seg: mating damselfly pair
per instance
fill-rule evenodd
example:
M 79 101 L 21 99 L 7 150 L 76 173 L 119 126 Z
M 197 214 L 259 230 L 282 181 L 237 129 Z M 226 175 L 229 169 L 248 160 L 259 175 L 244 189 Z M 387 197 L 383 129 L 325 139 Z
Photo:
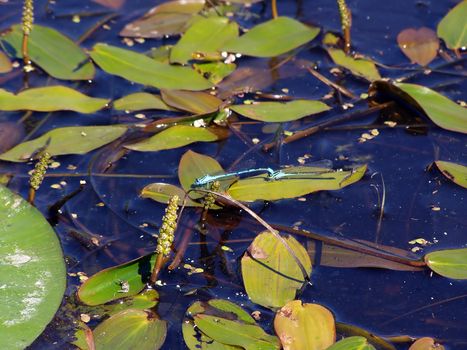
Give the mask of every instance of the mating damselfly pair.
M 329 180 L 334 180 L 335 177 L 325 175 L 331 175 L 337 171 L 335 170 L 327 168 L 309 167 L 295 167 L 291 168 L 285 168 L 277 170 L 270 168 L 255 168 L 230 172 L 221 174 L 209 175 L 205 175 L 196 179 L 191 187 L 201 187 L 213 182 L 225 180 L 229 178 L 243 176 L 241 175 L 256 174 L 264 173 L 268 175 L 263 178 L 267 181 L 275 181 L 283 179 Z M 314 169 L 311 171 L 307 171 L 307 169 Z

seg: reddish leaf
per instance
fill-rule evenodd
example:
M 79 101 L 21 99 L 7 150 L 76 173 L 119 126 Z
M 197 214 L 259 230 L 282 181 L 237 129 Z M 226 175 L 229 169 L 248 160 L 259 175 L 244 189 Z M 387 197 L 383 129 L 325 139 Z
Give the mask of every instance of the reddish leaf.
M 426 66 L 437 56 L 437 52 L 439 48 L 439 40 L 435 32 L 431 29 L 424 27 L 418 29 L 408 28 L 400 32 L 397 38 L 398 45 L 405 55 L 410 59 L 412 63 L 416 63 L 422 66 Z

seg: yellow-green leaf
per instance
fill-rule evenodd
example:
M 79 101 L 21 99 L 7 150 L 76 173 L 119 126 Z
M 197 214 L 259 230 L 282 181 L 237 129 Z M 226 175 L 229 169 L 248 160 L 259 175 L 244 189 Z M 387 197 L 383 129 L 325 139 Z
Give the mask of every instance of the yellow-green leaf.
M 306 349 L 309 350 L 323 350 L 334 344 L 336 336 L 334 317 L 330 311 L 321 305 L 315 304 L 304 304 L 299 300 L 295 300 L 288 303 L 278 311 L 274 320 L 274 328 L 280 339 L 284 350 Z M 351 348 L 345 348 L 347 350 Z
M 436 161 L 435 163 L 438 168 L 442 173 L 442 174 L 455 183 L 462 187 L 467 188 L 467 166 L 450 162 L 444 161 Z
M 221 62 L 209 62 L 205 63 L 199 63 L 193 65 L 194 69 L 201 74 L 207 79 L 214 84 L 218 84 L 226 77 L 236 70 L 236 65 L 232 63 L 228 64 Z
M 208 93 L 202 92 L 191 91 L 175 90 L 161 90 L 162 100 L 168 105 L 175 108 L 186 111 L 196 114 L 206 114 L 211 113 L 217 111 L 223 102 L 223 101 L 216 97 Z
M 98 148 L 115 140 L 121 136 L 126 132 L 127 127 L 122 125 L 110 125 L 106 126 L 97 126 L 67 127 L 54 129 L 37 138 L 20 144 L 0 155 L 0 159 L 15 162 L 23 162 L 28 161 L 31 156 L 38 150 L 45 146 L 48 153 L 53 156 L 72 154 L 84 154 Z
M 445 41 L 447 47 L 451 49 L 458 49 L 467 46 L 467 0 L 463 0 L 452 9 L 448 13 L 441 21 L 438 25 L 437 29 L 437 33 L 439 37 Z
M 0 74 L 9 72 L 12 70 L 12 66 L 11 62 L 7 56 L 2 52 L 0 50 Z
M 117 110 L 131 111 L 150 110 L 173 110 L 163 102 L 160 96 L 149 93 L 144 92 L 140 92 L 127 95 L 113 102 L 113 108 Z
M 430 268 L 437 273 L 445 277 L 456 279 L 467 279 L 467 248 L 460 249 L 456 249 L 442 250 L 429 253 L 425 257 L 425 261 Z
M 331 108 L 323 102 L 310 100 L 296 100 L 289 102 L 261 102 L 250 104 L 234 105 L 229 108 L 235 112 L 251 119 L 267 122 L 284 122 L 296 120 L 304 117 L 326 111 Z
M 178 205 L 180 206 L 184 205 L 190 207 L 202 207 L 204 204 L 196 202 L 187 196 L 185 203 L 184 200 L 186 192 L 181 188 L 170 184 L 162 183 L 153 183 L 144 187 L 141 191 L 140 196 L 143 198 L 149 198 L 160 203 L 167 204 L 170 198 L 171 198 L 175 195 L 177 195 L 179 199 Z
M 363 78 L 369 81 L 373 81 L 381 79 L 381 77 L 376 66 L 374 62 L 368 59 L 360 58 L 354 58 L 345 54 L 343 50 L 332 48 L 328 48 L 327 50 L 334 63 L 347 69 L 351 71 L 355 75 Z
M 14 94 L 6 90 L 0 89 L 0 110 L 8 111 L 25 110 L 48 112 L 63 110 L 73 111 L 90 114 L 95 112 L 105 107 L 109 101 L 108 99 L 95 98 L 85 95 L 80 92 L 64 86 L 45 86 L 47 87 L 32 88 L 24 90 L 17 94 Z
M 332 345 L 332 346 L 326 349 L 327 350 L 375 350 L 374 346 L 369 343 L 367 339 L 361 336 L 353 336 L 351 337 L 345 338 Z

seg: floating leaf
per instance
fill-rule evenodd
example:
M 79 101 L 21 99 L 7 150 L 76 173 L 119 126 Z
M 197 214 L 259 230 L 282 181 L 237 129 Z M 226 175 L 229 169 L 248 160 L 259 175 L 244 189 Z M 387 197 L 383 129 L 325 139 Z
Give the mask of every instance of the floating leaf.
M 276 180 L 270 179 L 268 174 L 242 179 L 236 182 L 228 189 L 228 193 L 234 198 L 241 201 L 267 200 L 272 201 L 287 198 L 293 198 L 305 195 L 314 192 L 324 190 L 338 190 L 343 188 L 360 180 L 363 176 L 366 170 L 366 166 L 362 166 L 350 171 L 335 171 L 330 169 L 315 167 L 292 167 L 283 169 L 284 172 L 290 174 L 298 174 Z
M 46 87 L 32 88 L 24 90 L 17 94 L 12 93 L 0 88 L 0 110 L 8 111 L 27 110 L 46 112 L 65 110 L 74 111 L 82 113 L 93 113 L 105 107 L 110 100 L 104 99 L 90 97 L 70 88 L 63 86 L 48 86 Z
M 447 47 L 455 50 L 467 46 L 467 1 L 464 0 L 459 2 L 459 4 L 449 11 L 447 15 L 442 19 L 438 25 L 437 29 L 437 33 L 439 37 L 445 41 Z
M 196 114 L 208 114 L 217 111 L 223 102 L 223 101 L 216 97 L 208 93 L 200 92 L 177 90 L 162 90 L 161 92 L 162 98 L 164 102 L 173 107 L 182 110 L 190 112 Z
M 94 330 L 94 335 L 96 350 L 127 349 L 150 350 L 156 350 L 161 348 L 165 341 L 167 330 L 167 325 L 166 321 L 160 320 L 154 313 L 141 310 L 128 309 L 114 315 L 99 324 Z
M 140 152 L 157 151 L 177 148 L 196 142 L 212 142 L 218 140 L 218 136 L 207 128 L 201 128 L 185 125 L 175 125 L 164 130 L 147 139 L 136 143 L 125 145 L 125 148 Z
M 260 102 L 251 104 L 235 105 L 228 107 L 237 113 L 249 118 L 266 122 L 284 122 L 296 120 L 304 117 L 326 111 L 331 108 L 323 102 L 310 100 L 296 100 L 289 102 Z
M 193 24 L 188 29 L 182 37 L 172 49 L 170 55 L 170 61 L 174 63 L 179 63 L 184 64 L 193 59 L 203 58 L 209 56 L 218 55 L 220 60 L 222 58 L 219 53 L 219 49 L 227 42 L 238 37 L 238 25 L 234 22 L 225 17 L 209 17 L 200 19 Z
M 257 25 L 249 30 L 246 34 L 231 40 L 224 45 L 223 50 L 236 53 L 240 53 L 245 55 L 259 57 L 272 57 L 277 56 L 292 50 L 314 39 L 318 34 L 320 29 L 315 27 L 311 27 L 304 24 L 289 17 L 279 17 Z
M 213 85 L 192 69 L 187 67 L 174 66 L 158 62 L 142 54 L 132 51 L 100 43 L 95 45 L 93 49 L 90 53 L 92 59 L 105 71 L 110 74 L 113 74 L 134 82 L 163 89 L 203 90 L 209 88 Z
M 205 4 L 205 0 L 178 0 L 164 3 L 151 9 L 141 18 L 127 25 L 120 33 L 121 36 L 132 37 L 157 38 L 162 38 L 167 35 L 181 34 L 186 28 L 192 17 L 202 10 Z
M 410 346 L 409 350 L 445 350 L 444 346 L 441 345 L 435 342 L 433 338 L 425 337 L 424 337 L 417 340 Z
M 138 294 L 145 286 L 151 274 L 156 258 L 156 254 L 149 254 L 126 263 L 105 269 L 95 274 L 85 281 L 80 287 L 77 294 L 80 301 L 87 305 L 93 306 L 103 304 L 115 300 Z M 123 284 L 127 286 L 127 290 L 121 288 Z
M 127 309 L 131 309 L 144 310 L 154 308 L 158 304 L 159 300 L 159 294 L 156 290 L 152 289 L 147 289 L 136 295 L 122 299 L 115 303 L 108 304 L 100 306 L 93 306 L 93 312 L 102 316 L 110 316 Z
M 54 78 L 68 80 L 86 80 L 93 79 L 95 72 L 94 67 L 87 56 L 80 47 L 67 37 L 52 28 L 45 27 L 40 25 L 34 24 L 31 34 L 28 41 L 28 50 L 31 61 L 37 65 Z M 22 29 L 21 25 L 14 25 L 9 32 L 0 38 L 6 44 L 7 48 L 11 55 L 17 58 L 22 58 Z
M 212 83 L 216 84 L 220 83 L 223 79 L 235 71 L 236 65 L 232 63 L 228 64 L 221 62 L 209 62 L 207 63 L 199 63 L 193 65 L 194 69 Z
M 6 187 L 0 186 L 0 279 L 2 287 L 0 289 L 0 349 L 24 349 L 33 342 L 36 337 L 40 335 L 52 318 L 60 305 L 66 284 L 66 272 L 60 244 L 53 229 L 39 211 L 17 195 L 9 191 Z
M 383 337 L 379 336 L 374 333 L 367 330 L 354 325 L 342 323 L 340 322 L 336 322 L 336 330 L 338 334 L 344 336 L 348 337 L 355 336 L 363 337 L 370 341 L 372 345 L 376 347 L 379 350 L 396 350 L 395 346 Z
M 92 1 L 108 8 L 115 9 L 119 9 L 126 1 L 127 0 L 92 0 Z
M 266 231 L 257 236 L 249 247 L 247 252 L 242 258 L 241 263 L 242 275 L 246 291 L 250 299 L 255 303 L 272 309 L 281 307 L 288 302 L 295 299 L 296 293 L 303 285 L 303 274 L 293 255 L 288 250 L 281 240 L 270 232 Z M 298 259 L 304 267 L 308 275 L 311 275 L 312 267 L 310 259 L 304 247 L 293 237 L 289 236 L 283 237 Z
M 75 345 L 78 349 L 83 350 L 90 350 L 94 349 L 94 340 L 92 331 L 85 323 L 80 321 L 77 328 L 76 327 L 74 335 L 75 339 L 71 344 Z
M 359 336 L 352 336 L 354 337 L 349 337 L 341 340 L 334 344 L 325 350 L 375 350 L 375 348 L 370 344 L 368 342 L 366 338 Z
M 140 194 L 142 198 L 149 198 L 160 203 L 167 204 L 170 198 L 171 198 L 175 195 L 177 195 L 179 199 L 179 206 L 183 205 L 186 192 L 182 189 L 176 186 L 170 184 L 162 183 L 153 183 L 148 185 L 143 188 Z M 188 196 L 185 203 L 185 206 L 192 207 L 202 207 L 204 204 L 193 201 Z
M 439 40 L 435 32 L 429 28 L 423 27 L 418 29 L 408 28 L 400 32 L 397 37 L 397 41 L 400 48 L 406 56 L 410 59 L 412 63 L 416 63 L 422 66 L 428 65 L 437 55 L 439 47 Z
M 457 184 L 467 189 L 467 167 L 463 165 L 445 161 L 436 161 L 435 163 L 438 168 L 443 174 L 445 176 L 452 181 Z
M 25 162 L 38 150 L 47 145 L 46 149 L 49 154 L 53 156 L 72 154 L 84 154 L 98 148 L 111 142 L 123 135 L 126 131 L 128 127 L 121 125 L 108 125 L 106 126 L 97 126 L 67 127 L 54 129 L 37 138 L 20 144 L 0 155 L 0 159 L 15 162 Z
M 278 311 L 274 320 L 274 328 L 280 339 L 284 350 L 304 349 L 311 350 L 323 350 L 334 344 L 336 336 L 334 317 L 330 311 L 321 305 L 315 304 L 304 304 L 299 300 L 295 300 L 289 302 Z M 345 348 L 347 350 L 351 348 Z
M 0 50 L 0 74 L 9 72 L 12 70 L 12 66 L 11 62 L 7 56 L 2 52 Z
M 140 92 L 127 95 L 113 102 L 113 108 L 117 110 L 133 111 L 148 110 L 154 109 L 157 110 L 173 110 L 163 102 L 160 96 L 149 93 L 144 92 Z
M 374 62 L 368 59 L 362 58 L 354 58 L 345 54 L 343 50 L 332 48 L 328 48 L 327 50 L 334 63 L 347 69 L 351 71 L 355 75 L 363 78 L 371 82 L 377 80 L 382 79 L 378 71 Z
M 442 250 L 431 252 L 425 256 L 425 261 L 430 268 L 437 273 L 445 277 L 455 279 L 467 279 L 467 248 L 463 248 L 461 249 Z

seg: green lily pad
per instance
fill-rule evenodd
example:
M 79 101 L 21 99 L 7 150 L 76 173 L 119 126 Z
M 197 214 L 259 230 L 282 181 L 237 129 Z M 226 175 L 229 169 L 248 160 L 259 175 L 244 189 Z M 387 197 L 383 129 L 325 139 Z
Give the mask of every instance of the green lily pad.
M 144 92 L 140 92 L 127 95 L 113 102 L 113 108 L 116 110 L 130 111 L 151 110 L 165 110 L 169 111 L 173 109 L 165 104 L 162 100 L 160 96 L 149 93 Z
M 452 181 L 462 187 L 467 188 L 467 166 L 450 162 L 444 161 L 436 161 L 435 163 L 438 168 L 443 174 L 445 176 Z
M 368 343 L 368 341 L 366 338 L 359 336 L 352 336 L 354 337 L 349 337 L 341 340 L 336 343 L 327 349 L 328 350 L 375 350 L 374 346 Z
M 202 92 L 189 91 L 177 90 L 161 90 L 162 100 L 168 105 L 177 109 L 187 111 L 196 114 L 207 114 L 212 113 L 218 110 L 223 103 L 223 101 L 216 97 L 208 93 Z
M 330 169 L 315 167 L 292 167 L 283 169 L 284 173 L 292 175 L 277 180 L 269 179 L 267 174 L 242 179 L 234 183 L 227 191 L 233 198 L 242 201 L 270 200 L 270 201 L 288 198 L 296 198 L 314 192 L 324 190 L 339 190 L 360 180 L 366 172 L 366 164 L 350 171 L 336 171 Z
M 225 17 L 210 17 L 200 19 L 190 26 L 177 43 L 172 49 L 170 55 L 170 62 L 184 64 L 198 56 L 201 57 L 217 55 L 222 58 L 219 54 L 219 49 L 227 42 L 238 37 L 238 27 L 237 23 L 231 21 Z
M 10 72 L 12 69 L 12 64 L 8 57 L 2 52 L 0 50 L 0 74 Z
M 250 56 L 261 57 L 272 57 L 277 56 L 292 50 L 314 39 L 318 34 L 320 29 L 315 27 L 311 27 L 304 24 L 289 17 L 279 17 L 257 25 L 249 30 L 246 34 L 231 40 L 224 45 L 222 49 L 229 52 L 239 53 Z
M 304 284 L 302 271 L 294 258 L 283 243 L 278 237 L 270 232 L 266 231 L 257 236 L 251 244 L 241 261 L 242 276 L 248 297 L 255 303 L 272 309 L 279 308 L 291 300 L 295 299 L 296 293 Z M 309 276 L 312 270 L 311 260 L 304 247 L 293 237 L 289 235 L 283 238 L 285 240 L 305 269 Z
M 60 305 L 66 284 L 66 270 L 60 243 L 54 231 L 47 221 L 37 209 L 29 204 L 19 196 L 13 193 L 5 187 L 0 186 L 0 280 L 2 285 L 0 292 L 0 349 L 24 349 L 34 341 L 42 332 L 53 317 Z
M 58 79 L 69 80 L 86 80 L 93 79 L 95 72 L 95 68 L 83 50 L 70 39 L 54 29 L 40 25 L 34 24 L 31 34 L 28 41 L 28 50 L 31 61 L 41 68 L 51 76 Z M 0 38 L 5 44 L 9 52 L 13 57 L 22 58 L 22 25 L 13 25 L 10 31 Z
M 438 25 L 437 29 L 437 33 L 440 38 L 443 39 L 447 47 L 451 49 L 457 49 L 467 46 L 467 3 L 465 0 L 459 2 L 454 8 L 450 10 L 446 16 L 442 19 Z
M 57 128 L 50 131 L 37 138 L 20 144 L 0 155 L 0 160 L 16 162 L 23 162 L 28 161 L 35 152 L 45 146 L 48 153 L 52 156 L 75 154 L 84 154 L 116 140 L 126 132 L 127 127 L 122 125 L 109 125 L 105 126 L 95 126 L 71 127 Z
M 87 305 L 93 306 L 103 304 L 115 300 L 135 295 L 143 290 L 151 274 L 156 258 L 156 254 L 149 254 L 126 263 L 105 269 L 95 274 L 85 281 L 80 287 L 77 294 L 80 301 Z M 124 286 L 128 287 L 125 290 Z
M 379 72 L 374 62 L 368 59 L 360 58 L 354 58 L 345 54 L 343 50 L 332 48 L 327 49 L 329 55 L 336 65 L 338 65 L 349 70 L 356 76 L 361 77 L 371 82 L 377 80 L 381 79 Z
M 425 261 L 430 268 L 431 269 L 440 275 L 448 278 L 457 279 L 467 279 L 467 248 L 463 248 L 461 249 L 455 249 L 435 251 L 430 253 L 425 256 Z
M 402 83 L 394 83 L 395 88 L 396 87 L 415 101 L 415 106 L 422 110 L 435 124 L 442 128 L 463 133 L 467 133 L 467 109 L 461 106 L 444 96 L 424 86 L 414 84 Z
M 152 86 L 161 89 L 206 90 L 213 85 L 192 69 L 188 67 L 174 66 L 162 63 L 136 52 L 100 43 L 95 45 L 90 53 L 91 58 L 102 69 L 108 73 L 119 76 L 126 79 L 140 84 Z
M 177 148 L 196 142 L 212 142 L 218 140 L 218 136 L 207 128 L 201 128 L 185 125 L 176 125 L 162 131 L 147 139 L 136 143 L 125 145 L 125 148 L 136 151 L 144 152 L 165 150 L 170 149 Z
M 80 92 L 64 86 L 45 86 L 47 87 L 32 88 L 24 90 L 17 94 L 14 94 L 4 89 L 0 89 L 0 110 L 9 111 L 26 110 L 48 112 L 63 110 L 75 111 L 88 114 L 93 113 L 105 107 L 109 101 L 108 99 L 93 98 L 83 94 Z
M 232 63 L 228 64 L 221 62 L 208 62 L 206 63 L 198 63 L 193 65 L 194 69 L 212 83 L 217 85 L 219 83 L 226 77 L 235 71 L 236 65 Z
M 183 33 L 194 16 L 202 10 L 205 4 L 205 0 L 178 0 L 163 3 L 151 9 L 141 18 L 126 25 L 124 29 L 120 32 L 120 36 L 131 37 L 158 38 L 162 38 L 168 35 L 173 35 Z
M 230 108 L 237 113 L 249 118 L 266 122 L 284 122 L 296 120 L 304 117 L 326 111 L 330 109 L 330 107 L 324 103 L 319 101 L 305 100 L 297 100 L 289 102 L 260 102 L 251 104 L 237 105 L 230 106 Z
M 162 183 L 153 183 L 144 187 L 141 191 L 140 196 L 143 198 L 149 198 L 160 203 L 167 204 L 170 198 L 171 198 L 175 195 L 177 195 L 179 199 L 179 206 L 183 205 L 183 201 L 185 197 L 186 192 L 181 188 L 170 184 Z M 190 197 L 186 198 L 185 206 L 192 207 L 202 207 L 204 204 L 193 201 Z
M 167 330 L 167 322 L 159 319 L 156 315 L 151 312 L 141 310 L 129 309 L 120 312 L 112 316 L 101 323 L 94 329 L 94 338 L 96 350 L 130 349 L 149 350 L 156 350 L 161 348 L 165 341 Z
M 284 350 L 304 349 L 311 350 L 319 350 L 328 349 L 335 341 L 336 335 L 334 318 L 331 312 L 323 306 L 316 304 L 304 304 L 299 300 L 293 300 L 284 305 L 276 314 L 274 321 L 274 328 L 280 339 Z

